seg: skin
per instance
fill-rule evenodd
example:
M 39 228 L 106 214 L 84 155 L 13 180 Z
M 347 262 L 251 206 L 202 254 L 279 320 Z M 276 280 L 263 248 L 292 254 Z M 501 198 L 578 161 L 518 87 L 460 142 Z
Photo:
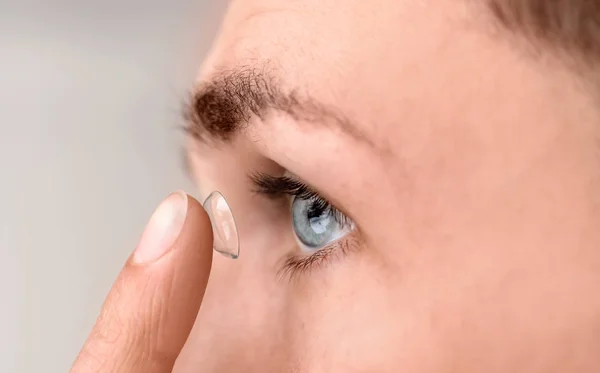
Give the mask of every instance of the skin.
M 217 257 L 197 325 L 180 359 L 179 372 L 221 371 L 234 372 L 451 372 L 530 372 L 599 371 L 600 342 L 600 238 L 597 129 L 591 125 L 598 115 L 591 96 L 558 61 L 544 62 L 527 55 L 509 36 L 495 34 L 485 10 L 454 1 L 300 1 L 240 0 L 232 3 L 212 51 L 202 69 L 199 82 L 209 80 L 221 69 L 270 64 L 285 90 L 297 89 L 315 100 L 336 108 L 359 126 L 362 142 L 325 125 L 308 125 L 282 115 L 250 122 L 250 129 L 231 144 L 215 148 L 191 144 L 192 168 L 204 195 L 217 188 L 230 200 L 242 239 L 242 260 L 234 263 Z M 274 206 L 251 194 L 244 175 L 253 170 L 278 172 L 275 162 L 321 192 L 355 221 L 361 234 L 359 247 L 338 260 L 288 281 L 278 281 L 276 275 L 282 256 L 295 249 L 288 207 Z
M 242 244 L 240 260 L 232 261 L 216 255 L 198 317 L 173 371 L 177 373 L 219 372 L 600 372 L 600 237 L 597 109 L 594 97 L 583 82 L 554 56 L 529 54 L 524 46 L 495 28 L 486 10 L 461 1 L 315 1 L 233 0 L 212 51 L 201 70 L 199 82 L 208 81 L 223 69 L 268 64 L 285 91 L 295 90 L 337 110 L 353 121 L 352 132 L 325 124 L 309 124 L 279 113 L 250 120 L 247 129 L 228 142 L 209 145 L 189 139 L 190 165 L 203 197 L 217 188 L 226 196 L 235 214 Z M 253 194 L 246 174 L 258 171 L 278 175 L 287 170 L 313 187 L 356 222 L 356 231 L 347 237 L 353 248 L 308 271 L 283 280 L 279 275 L 283 257 L 299 252 L 291 225 L 289 206 Z

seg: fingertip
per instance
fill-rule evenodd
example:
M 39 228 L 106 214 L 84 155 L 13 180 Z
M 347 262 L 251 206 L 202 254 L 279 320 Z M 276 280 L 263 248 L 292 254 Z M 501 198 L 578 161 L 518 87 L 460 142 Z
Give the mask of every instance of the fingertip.
M 137 264 L 148 264 L 156 261 L 170 250 L 178 238 L 187 218 L 188 210 L 188 195 L 179 191 L 170 194 L 156 209 L 152 215 L 140 239 L 133 256 L 133 261 Z
M 195 220 L 191 223 L 198 227 L 198 233 L 206 237 L 209 237 L 212 242 L 212 231 L 210 218 L 207 212 L 202 205 L 197 199 L 190 195 L 186 193 L 188 201 L 188 219 Z
M 177 246 L 193 246 L 193 251 L 196 252 L 209 254 L 212 259 L 213 233 L 211 223 L 209 216 L 199 201 L 191 195 L 187 194 L 187 216 L 179 238 L 175 244 Z

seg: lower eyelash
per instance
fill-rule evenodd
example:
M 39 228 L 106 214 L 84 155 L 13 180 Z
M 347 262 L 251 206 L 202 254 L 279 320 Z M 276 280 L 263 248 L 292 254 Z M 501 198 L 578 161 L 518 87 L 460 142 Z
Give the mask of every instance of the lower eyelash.
M 320 249 L 309 255 L 305 255 L 291 254 L 287 256 L 278 272 L 278 279 L 291 281 L 300 275 L 310 274 L 314 270 L 319 269 L 331 263 L 331 261 L 345 257 L 348 252 L 358 247 L 358 240 L 351 234 L 325 247 Z

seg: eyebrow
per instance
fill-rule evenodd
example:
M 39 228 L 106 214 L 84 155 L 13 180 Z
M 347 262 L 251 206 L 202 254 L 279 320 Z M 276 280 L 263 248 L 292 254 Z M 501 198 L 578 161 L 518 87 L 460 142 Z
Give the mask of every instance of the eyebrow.
M 267 68 L 260 68 L 245 66 L 225 71 L 215 76 L 209 81 L 201 83 L 193 93 L 188 101 L 184 104 L 183 117 L 186 123 L 186 131 L 195 138 L 204 142 L 212 140 L 228 141 L 247 126 L 254 116 L 264 120 L 269 113 L 276 112 L 284 113 L 299 121 L 328 126 L 341 131 L 362 142 L 371 143 L 361 132 L 358 126 L 336 109 L 321 103 L 306 95 L 301 95 L 298 90 L 284 91 L 282 87 Z

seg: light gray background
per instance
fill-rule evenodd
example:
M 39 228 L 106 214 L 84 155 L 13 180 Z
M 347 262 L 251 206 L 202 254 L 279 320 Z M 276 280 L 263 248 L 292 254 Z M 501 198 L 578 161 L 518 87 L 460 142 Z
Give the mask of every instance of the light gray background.
M 225 1 L 187 0 L 150 2 L 137 0 L 55 1 L 26 1 L 0 4 L 0 372 L 67 372 L 93 323 L 103 299 L 122 264 L 134 247 L 146 221 L 157 204 L 172 190 L 180 188 L 193 192 L 191 184 L 183 174 L 180 161 L 181 143 L 179 108 L 213 37 L 225 6 Z

